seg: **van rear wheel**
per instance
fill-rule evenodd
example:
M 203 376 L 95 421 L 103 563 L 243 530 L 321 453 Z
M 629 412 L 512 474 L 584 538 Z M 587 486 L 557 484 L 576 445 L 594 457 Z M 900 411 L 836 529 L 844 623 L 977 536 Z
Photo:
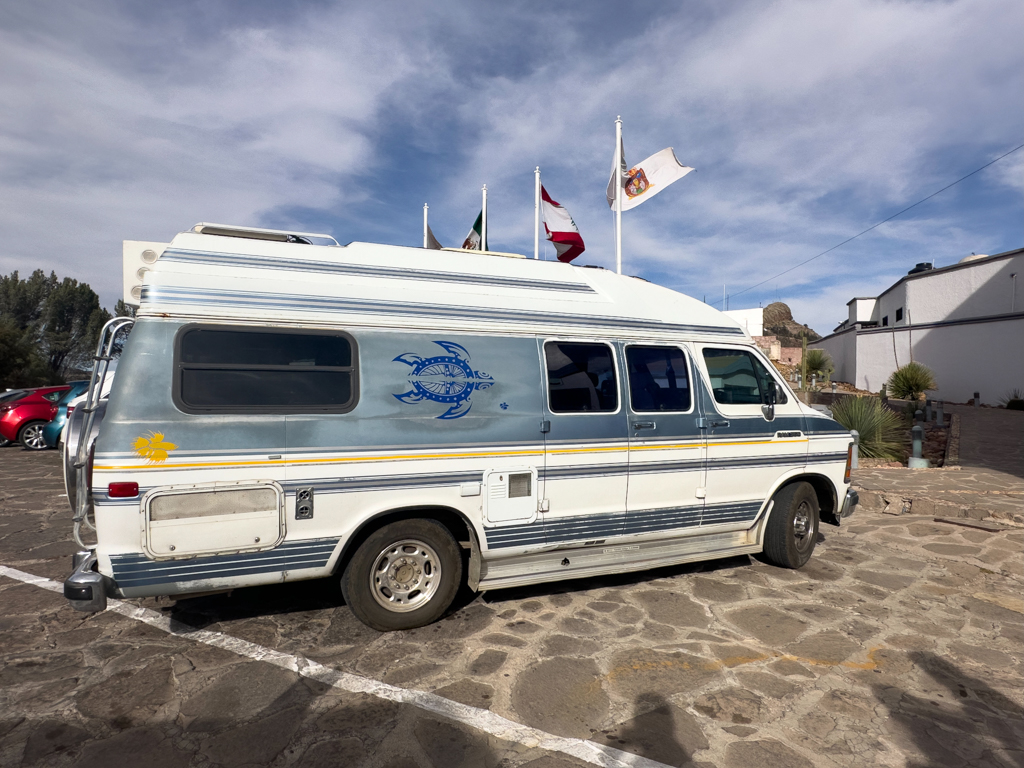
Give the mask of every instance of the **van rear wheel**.
M 819 524 L 819 503 L 813 487 L 808 482 L 797 482 L 786 486 L 776 494 L 773 507 L 766 526 L 763 551 L 765 558 L 773 565 L 788 568 L 800 568 L 809 560 L 816 544 Z
M 413 519 L 389 523 L 371 534 L 356 550 L 341 579 L 341 587 L 345 601 L 362 622 L 379 631 L 405 630 L 426 625 L 440 618 L 454 600 L 462 580 L 462 560 L 459 546 L 447 528 L 433 520 Z

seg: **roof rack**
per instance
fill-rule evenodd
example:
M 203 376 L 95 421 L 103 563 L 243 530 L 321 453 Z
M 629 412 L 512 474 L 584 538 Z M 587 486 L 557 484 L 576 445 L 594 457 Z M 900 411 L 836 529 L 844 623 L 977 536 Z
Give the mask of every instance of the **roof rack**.
M 193 227 L 192 231 L 199 234 L 224 236 L 242 238 L 294 243 L 313 244 L 313 238 L 330 241 L 333 246 L 341 247 L 334 237 L 326 234 L 295 232 L 259 228 L 234 226 L 212 223 L 200 222 Z

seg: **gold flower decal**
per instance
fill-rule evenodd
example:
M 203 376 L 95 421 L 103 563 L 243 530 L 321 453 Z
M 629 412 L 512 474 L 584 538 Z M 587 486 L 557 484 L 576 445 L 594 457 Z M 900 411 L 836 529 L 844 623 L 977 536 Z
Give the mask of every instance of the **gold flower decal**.
M 132 444 L 134 449 L 139 456 L 153 462 L 161 462 L 166 460 L 170 451 L 172 451 L 178 447 L 177 445 L 164 440 L 164 434 L 160 432 L 150 432 L 148 436 L 140 436 Z

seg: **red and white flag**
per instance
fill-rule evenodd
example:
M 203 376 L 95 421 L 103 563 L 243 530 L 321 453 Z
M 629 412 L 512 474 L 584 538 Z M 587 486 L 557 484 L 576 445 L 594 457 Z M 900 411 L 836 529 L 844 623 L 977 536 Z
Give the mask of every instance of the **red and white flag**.
M 552 242 L 556 249 L 558 260 L 566 263 L 570 262 L 585 251 L 585 246 L 574 221 L 565 208 L 551 198 L 541 185 L 542 206 L 544 225 L 547 239 Z

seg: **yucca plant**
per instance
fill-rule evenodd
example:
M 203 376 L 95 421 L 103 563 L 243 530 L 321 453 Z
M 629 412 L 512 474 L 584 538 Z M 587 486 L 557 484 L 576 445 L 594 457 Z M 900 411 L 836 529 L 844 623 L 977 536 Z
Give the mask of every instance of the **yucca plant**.
M 899 368 L 892 373 L 887 383 L 889 394 L 894 398 L 915 400 L 927 390 L 934 390 L 938 388 L 933 372 L 927 367 L 919 363 L 911 362 Z
M 1002 403 L 1007 409 L 1024 411 L 1024 390 L 1018 388 L 1014 388 L 1007 393 L 1002 399 Z
M 902 458 L 902 440 L 905 424 L 900 415 L 883 406 L 878 398 L 867 396 L 846 396 L 837 400 L 831 407 L 833 418 L 845 428 L 856 431 L 860 434 L 859 451 L 863 457 L 891 460 L 898 460 Z
M 807 350 L 806 357 L 807 370 L 808 374 L 817 374 L 822 381 L 828 382 L 831 375 L 835 369 L 834 364 L 829 354 L 823 349 L 812 348 Z

